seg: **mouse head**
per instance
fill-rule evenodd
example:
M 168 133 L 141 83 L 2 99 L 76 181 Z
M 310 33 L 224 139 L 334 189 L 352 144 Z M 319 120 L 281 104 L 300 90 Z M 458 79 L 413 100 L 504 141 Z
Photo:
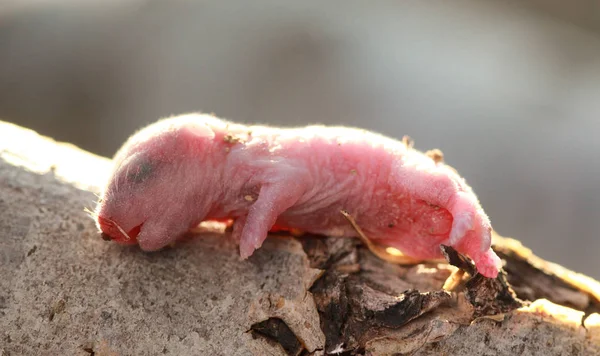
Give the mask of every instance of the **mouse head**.
M 167 119 L 151 125 L 130 138 L 115 156 L 113 170 L 96 209 L 95 215 L 97 225 L 104 239 L 124 244 L 139 244 L 145 250 L 155 250 L 164 247 L 185 233 L 194 222 L 194 205 L 199 200 L 194 195 L 194 187 L 198 178 L 194 173 L 198 171 L 198 165 L 202 163 L 202 158 L 210 149 L 210 144 L 214 134 L 211 129 L 197 120 Z

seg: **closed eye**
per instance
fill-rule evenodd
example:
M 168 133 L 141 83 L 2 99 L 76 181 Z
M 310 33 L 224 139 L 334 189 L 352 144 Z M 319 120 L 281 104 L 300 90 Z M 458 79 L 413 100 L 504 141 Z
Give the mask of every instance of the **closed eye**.
M 155 174 L 156 166 L 155 161 L 148 159 L 146 155 L 138 152 L 126 158 L 121 164 L 119 170 L 119 176 L 118 180 L 125 184 L 138 184 L 144 182 Z
M 143 161 L 128 171 L 127 176 L 127 180 L 132 183 L 141 183 L 147 179 L 153 174 L 154 170 L 152 165 L 147 161 Z

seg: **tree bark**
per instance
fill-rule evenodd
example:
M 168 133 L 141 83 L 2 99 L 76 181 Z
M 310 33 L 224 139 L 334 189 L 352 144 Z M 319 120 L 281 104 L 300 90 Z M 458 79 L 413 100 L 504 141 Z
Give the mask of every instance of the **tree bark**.
M 392 265 L 376 258 L 356 240 L 305 236 L 297 238 L 274 234 L 248 261 L 240 261 L 235 243 L 216 226 L 205 226 L 205 232 L 193 234 L 175 246 L 156 253 L 144 253 L 136 247 L 123 247 L 102 240 L 84 208 L 92 209 L 97 193 L 107 176 L 111 161 L 54 141 L 26 129 L 0 122 L 0 355 L 44 354 L 95 355 L 322 355 L 326 354 L 499 355 L 587 355 L 600 354 L 600 286 L 597 281 L 540 259 L 515 240 L 495 236 L 494 248 L 506 263 L 505 270 L 496 281 L 477 276 L 470 262 L 448 249 L 449 263 L 432 263 L 409 266 Z

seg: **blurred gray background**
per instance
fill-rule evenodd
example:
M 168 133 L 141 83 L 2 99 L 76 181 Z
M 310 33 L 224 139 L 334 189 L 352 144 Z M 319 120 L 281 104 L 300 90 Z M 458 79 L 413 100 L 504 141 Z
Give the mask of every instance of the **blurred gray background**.
M 134 130 L 163 116 L 193 111 L 215 112 L 218 116 L 242 122 L 256 122 L 287 126 L 320 123 L 360 126 L 399 138 L 406 134 L 414 138 L 418 149 L 439 148 L 475 189 L 499 234 L 517 237 L 541 256 L 600 279 L 600 192 L 599 185 L 600 159 L 600 1 L 529 0 L 525 1 L 292 1 L 270 0 L 237 1 L 85 0 L 0 0 L 0 119 L 11 121 L 109 157 Z

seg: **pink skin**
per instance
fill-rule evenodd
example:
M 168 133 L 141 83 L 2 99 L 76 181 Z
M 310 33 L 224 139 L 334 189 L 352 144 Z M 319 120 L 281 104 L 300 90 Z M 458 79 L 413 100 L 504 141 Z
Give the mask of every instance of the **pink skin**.
M 454 170 L 395 140 L 360 129 L 316 126 L 294 129 L 281 129 L 262 126 L 246 126 L 224 121 L 211 116 L 190 114 L 159 121 L 132 136 L 115 156 L 114 170 L 97 209 L 98 225 L 105 237 L 124 244 L 138 244 L 145 251 L 158 250 L 175 241 L 202 221 L 234 219 L 233 236 L 239 242 L 241 257 L 246 258 L 261 246 L 270 230 L 295 228 L 307 232 L 331 236 L 357 237 L 357 233 L 341 213 L 342 209 L 348 211 L 369 238 L 378 243 L 394 247 L 411 257 L 422 259 L 441 258 L 439 244 L 446 244 L 471 257 L 482 275 L 496 278 L 501 262 L 491 248 L 491 224 L 472 190 Z

